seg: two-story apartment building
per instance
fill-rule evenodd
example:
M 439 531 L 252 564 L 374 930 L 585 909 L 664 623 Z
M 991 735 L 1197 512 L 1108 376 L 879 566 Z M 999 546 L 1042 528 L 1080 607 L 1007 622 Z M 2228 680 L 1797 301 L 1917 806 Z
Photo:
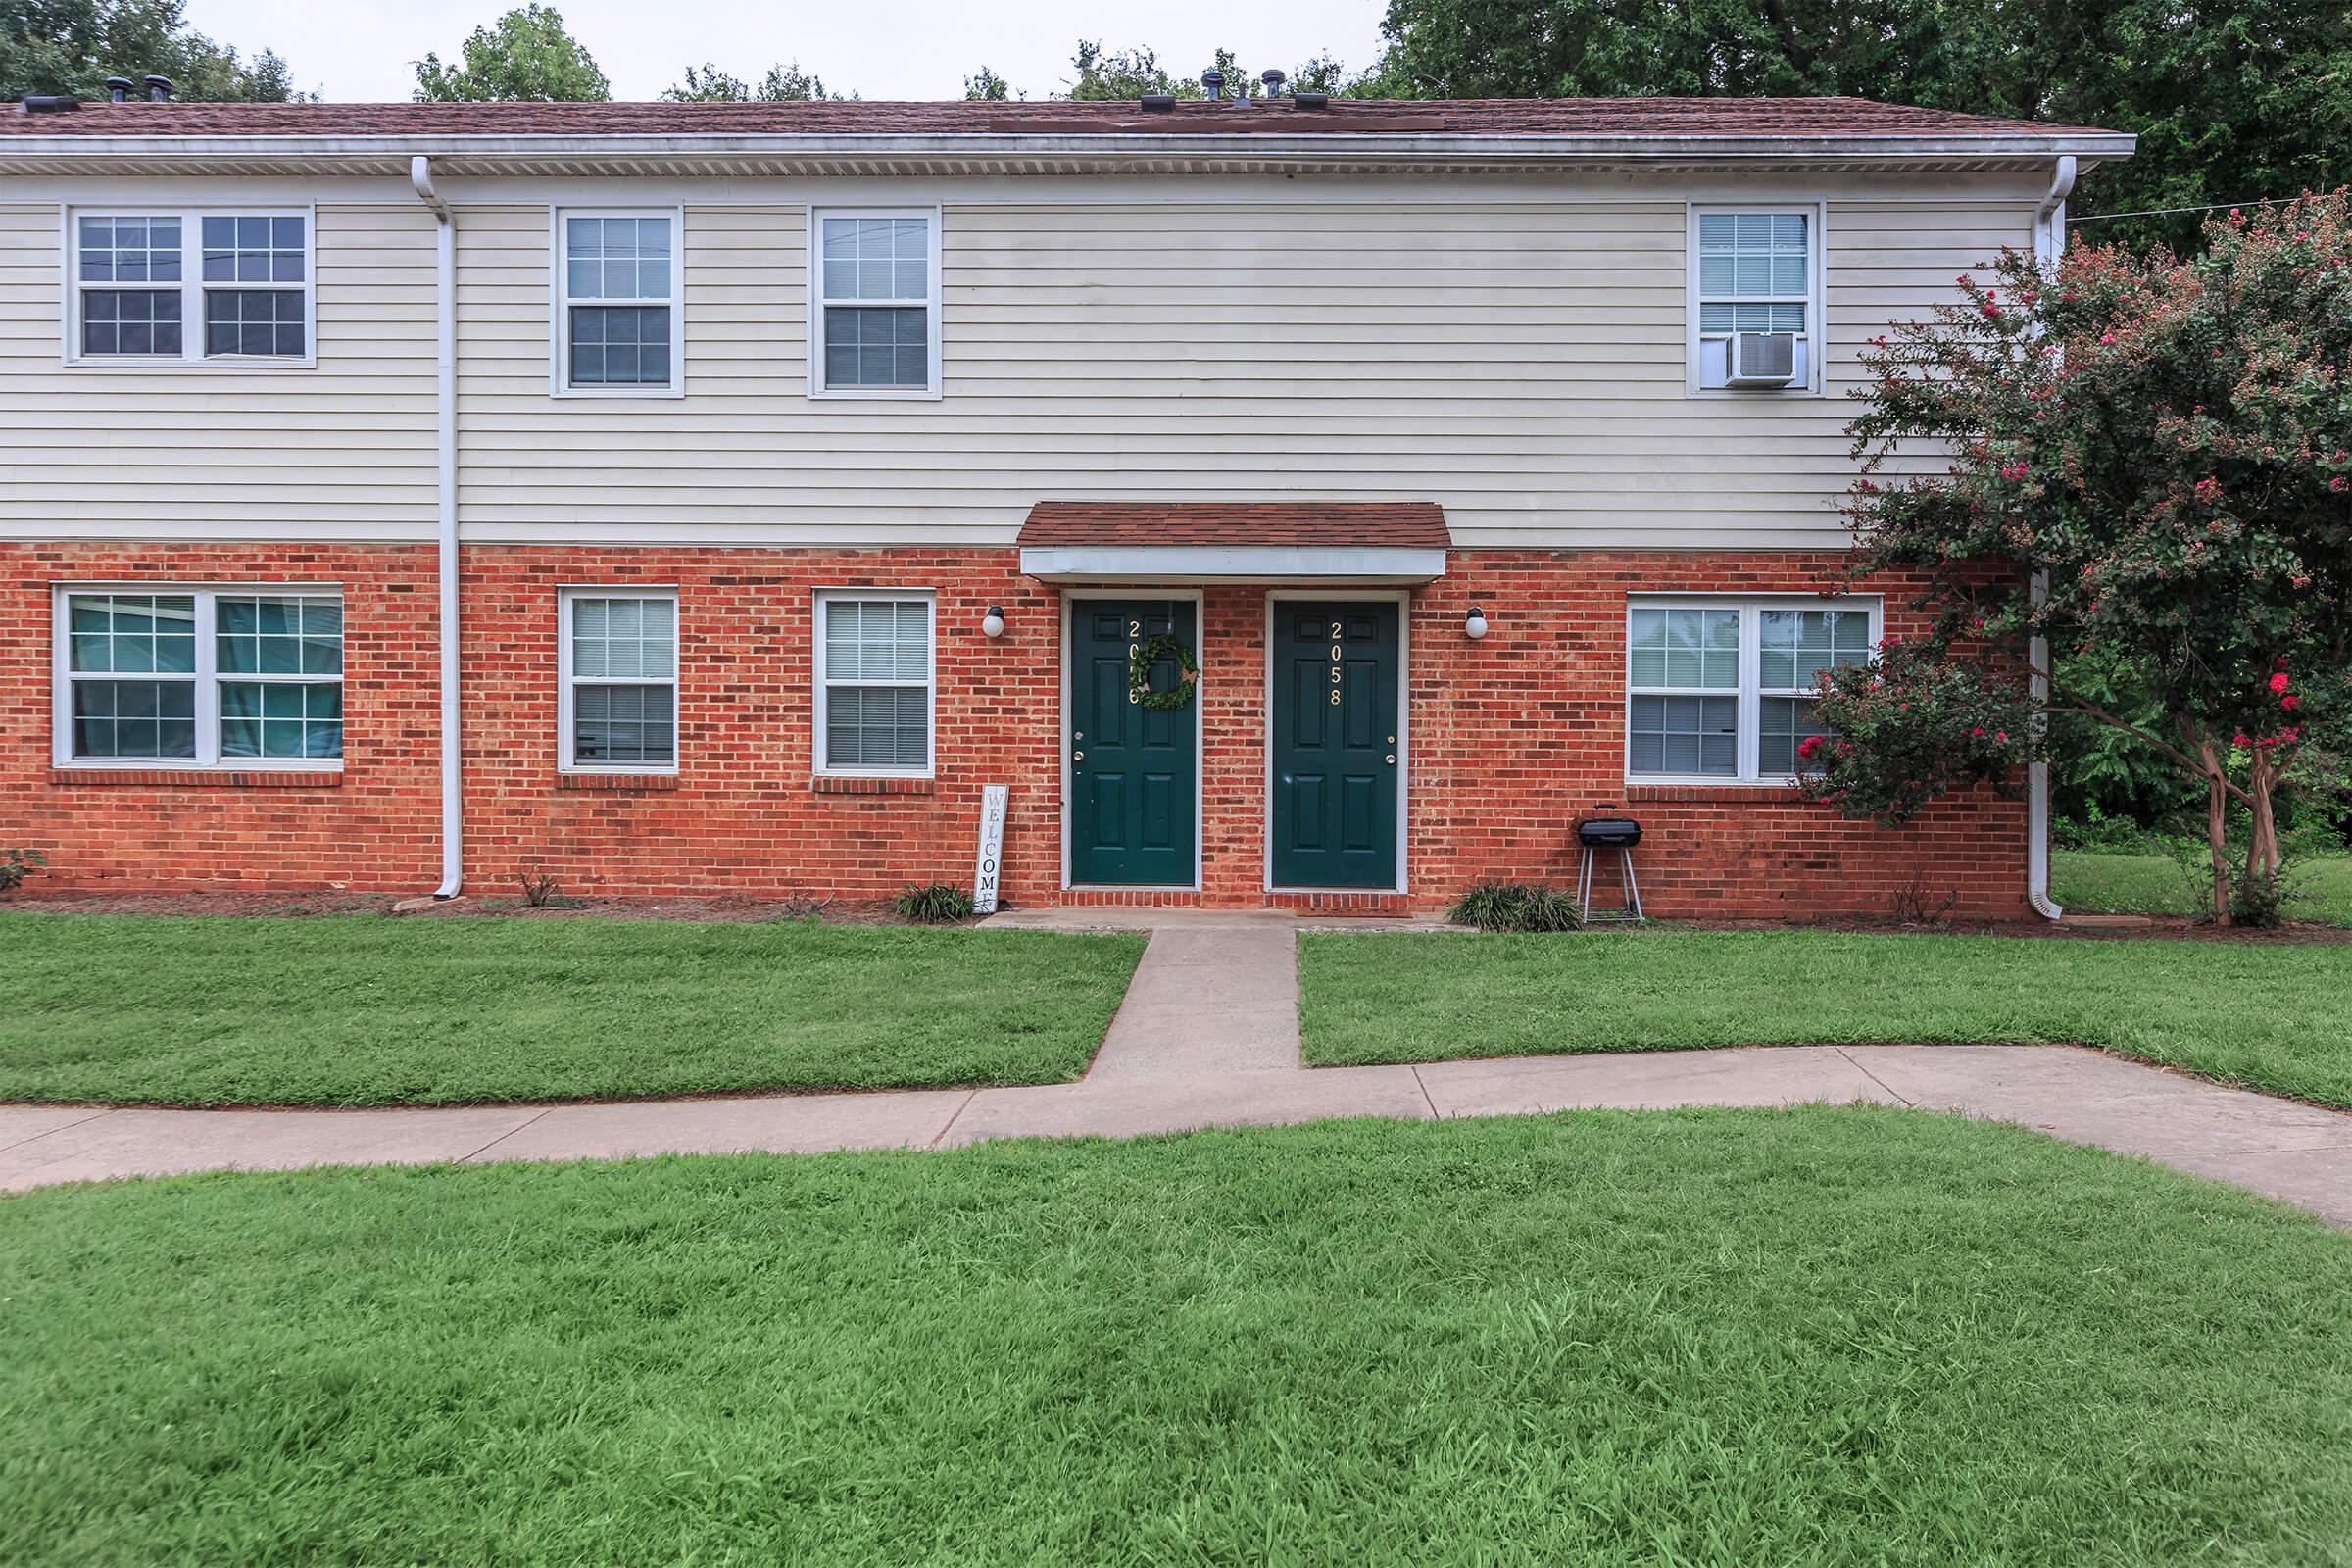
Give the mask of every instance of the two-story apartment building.
M 1002 884 L 1013 903 L 1154 902 L 1422 911 L 1482 877 L 1570 877 L 1577 816 L 1606 804 L 1640 816 L 1651 912 L 1802 917 L 1878 910 L 1915 887 L 1980 914 L 2024 914 L 2038 889 L 2034 803 L 1971 797 L 1891 833 L 1806 805 L 1790 786 L 1819 667 L 1862 659 L 1914 615 L 1902 581 L 1839 584 L 1857 348 L 2008 246 L 2051 251 L 2078 169 L 2130 153 L 2130 136 L 1842 100 L 1367 103 L 1297 97 L 1239 104 L 91 105 L 0 111 L 0 399 L 9 432 L 0 519 L 0 842 L 46 850 L 49 888 L 509 889 L 533 867 L 578 892 L 887 895 L 909 881 L 968 880 L 983 787 L 1008 786 Z

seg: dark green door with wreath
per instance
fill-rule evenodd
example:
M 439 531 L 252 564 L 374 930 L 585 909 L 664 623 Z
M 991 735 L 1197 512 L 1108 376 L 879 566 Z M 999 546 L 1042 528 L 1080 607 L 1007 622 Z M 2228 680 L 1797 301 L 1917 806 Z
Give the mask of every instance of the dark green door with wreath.
M 1154 710 L 1130 699 L 1130 653 L 1154 637 L 1171 636 L 1198 650 L 1197 607 L 1192 601 L 1073 599 L 1071 606 L 1066 749 L 1069 782 L 1070 881 L 1082 885 L 1140 885 L 1189 887 L 1196 882 L 1199 698 L 1175 710 Z M 1152 668 L 1149 684 L 1156 692 L 1180 686 L 1178 662 L 1169 657 Z
M 1389 889 L 1396 885 L 1399 765 L 1399 616 L 1395 602 L 1307 602 L 1278 599 L 1273 602 L 1271 874 L 1275 887 Z

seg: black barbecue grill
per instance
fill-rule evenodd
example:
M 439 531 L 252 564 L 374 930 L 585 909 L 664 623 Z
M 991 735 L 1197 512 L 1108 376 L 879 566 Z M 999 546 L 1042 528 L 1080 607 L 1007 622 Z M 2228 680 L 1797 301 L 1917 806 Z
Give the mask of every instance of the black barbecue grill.
M 1575 832 L 1582 851 L 1582 865 L 1578 893 L 1582 924 L 1615 921 L 1644 923 L 1631 851 L 1641 843 L 1642 830 L 1637 820 L 1625 815 L 1609 813 L 1605 808 L 1578 819 Z M 1592 906 L 1596 858 L 1608 851 L 1616 851 L 1622 895 L 1622 906 L 1594 914 Z

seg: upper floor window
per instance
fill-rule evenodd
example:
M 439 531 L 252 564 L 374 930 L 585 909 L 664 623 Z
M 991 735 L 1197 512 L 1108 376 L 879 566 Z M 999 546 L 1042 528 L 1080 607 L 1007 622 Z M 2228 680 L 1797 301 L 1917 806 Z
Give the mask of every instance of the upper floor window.
M 242 362 L 309 364 L 312 356 L 311 224 L 307 214 L 297 212 L 74 212 L 70 227 L 69 360 L 79 363 L 148 363 Z
M 1704 782 L 1783 782 L 1810 769 L 1800 749 L 1807 738 L 1827 733 L 1815 717 L 1817 676 L 1827 668 L 1869 662 L 1879 639 L 1881 602 L 1876 599 L 1742 601 L 1706 596 L 1684 599 L 1637 599 L 1628 612 L 1628 778 Z
M 639 395 L 680 393 L 683 386 L 675 214 L 559 213 L 560 249 L 556 296 L 557 388 L 560 392 Z
M 205 589 L 142 586 L 135 589 L 72 589 L 60 594 L 56 675 L 58 762 L 70 765 L 258 766 L 334 761 L 343 755 L 343 619 L 341 596 L 331 591 L 275 587 Z
M 1689 352 L 1690 384 L 1693 390 L 1818 391 L 1816 345 L 1821 335 L 1817 210 L 1698 210 L 1691 215 L 1688 312 L 1690 325 Z
M 812 395 L 933 396 L 939 391 L 938 227 L 936 212 L 818 212 L 812 217 L 812 243 L 816 254 L 810 327 Z

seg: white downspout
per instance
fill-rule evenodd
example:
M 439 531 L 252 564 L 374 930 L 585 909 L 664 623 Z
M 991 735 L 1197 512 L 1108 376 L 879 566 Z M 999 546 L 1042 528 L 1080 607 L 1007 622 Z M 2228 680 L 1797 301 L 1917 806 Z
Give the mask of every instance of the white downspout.
M 436 219 L 438 518 L 437 548 L 439 650 L 441 847 L 442 876 L 434 898 L 455 898 L 463 884 L 463 816 L 460 702 L 459 563 L 456 432 L 456 342 L 454 222 L 451 211 L 434 187 L 430 158 L 419 154 L 411 160 L 412 185 Z
M 2047 761 L 2035 760 L 2029 766 L 2028 900 L 2035 911 L 2048 920 L 2058 921 L 2065 911 L 2050 897 L 2050 787 Z M 2065 204 L 2077 179 L 2077 159 L 2070 154 L 2056 159 L 2051 187 L 2035 211 L 2034 233 L 2035 261 L 2046 274 L 2054 270 L 2063 253 L 2065 238 Z M 2032 694 L 2037 706 L 2048 701 L 2050 649 L 2046 638 L 2034 637 L 2030 645 Z M 2036 605 L 2048 596 L 2048 572 L 2036 571 L 2030 588 Z

